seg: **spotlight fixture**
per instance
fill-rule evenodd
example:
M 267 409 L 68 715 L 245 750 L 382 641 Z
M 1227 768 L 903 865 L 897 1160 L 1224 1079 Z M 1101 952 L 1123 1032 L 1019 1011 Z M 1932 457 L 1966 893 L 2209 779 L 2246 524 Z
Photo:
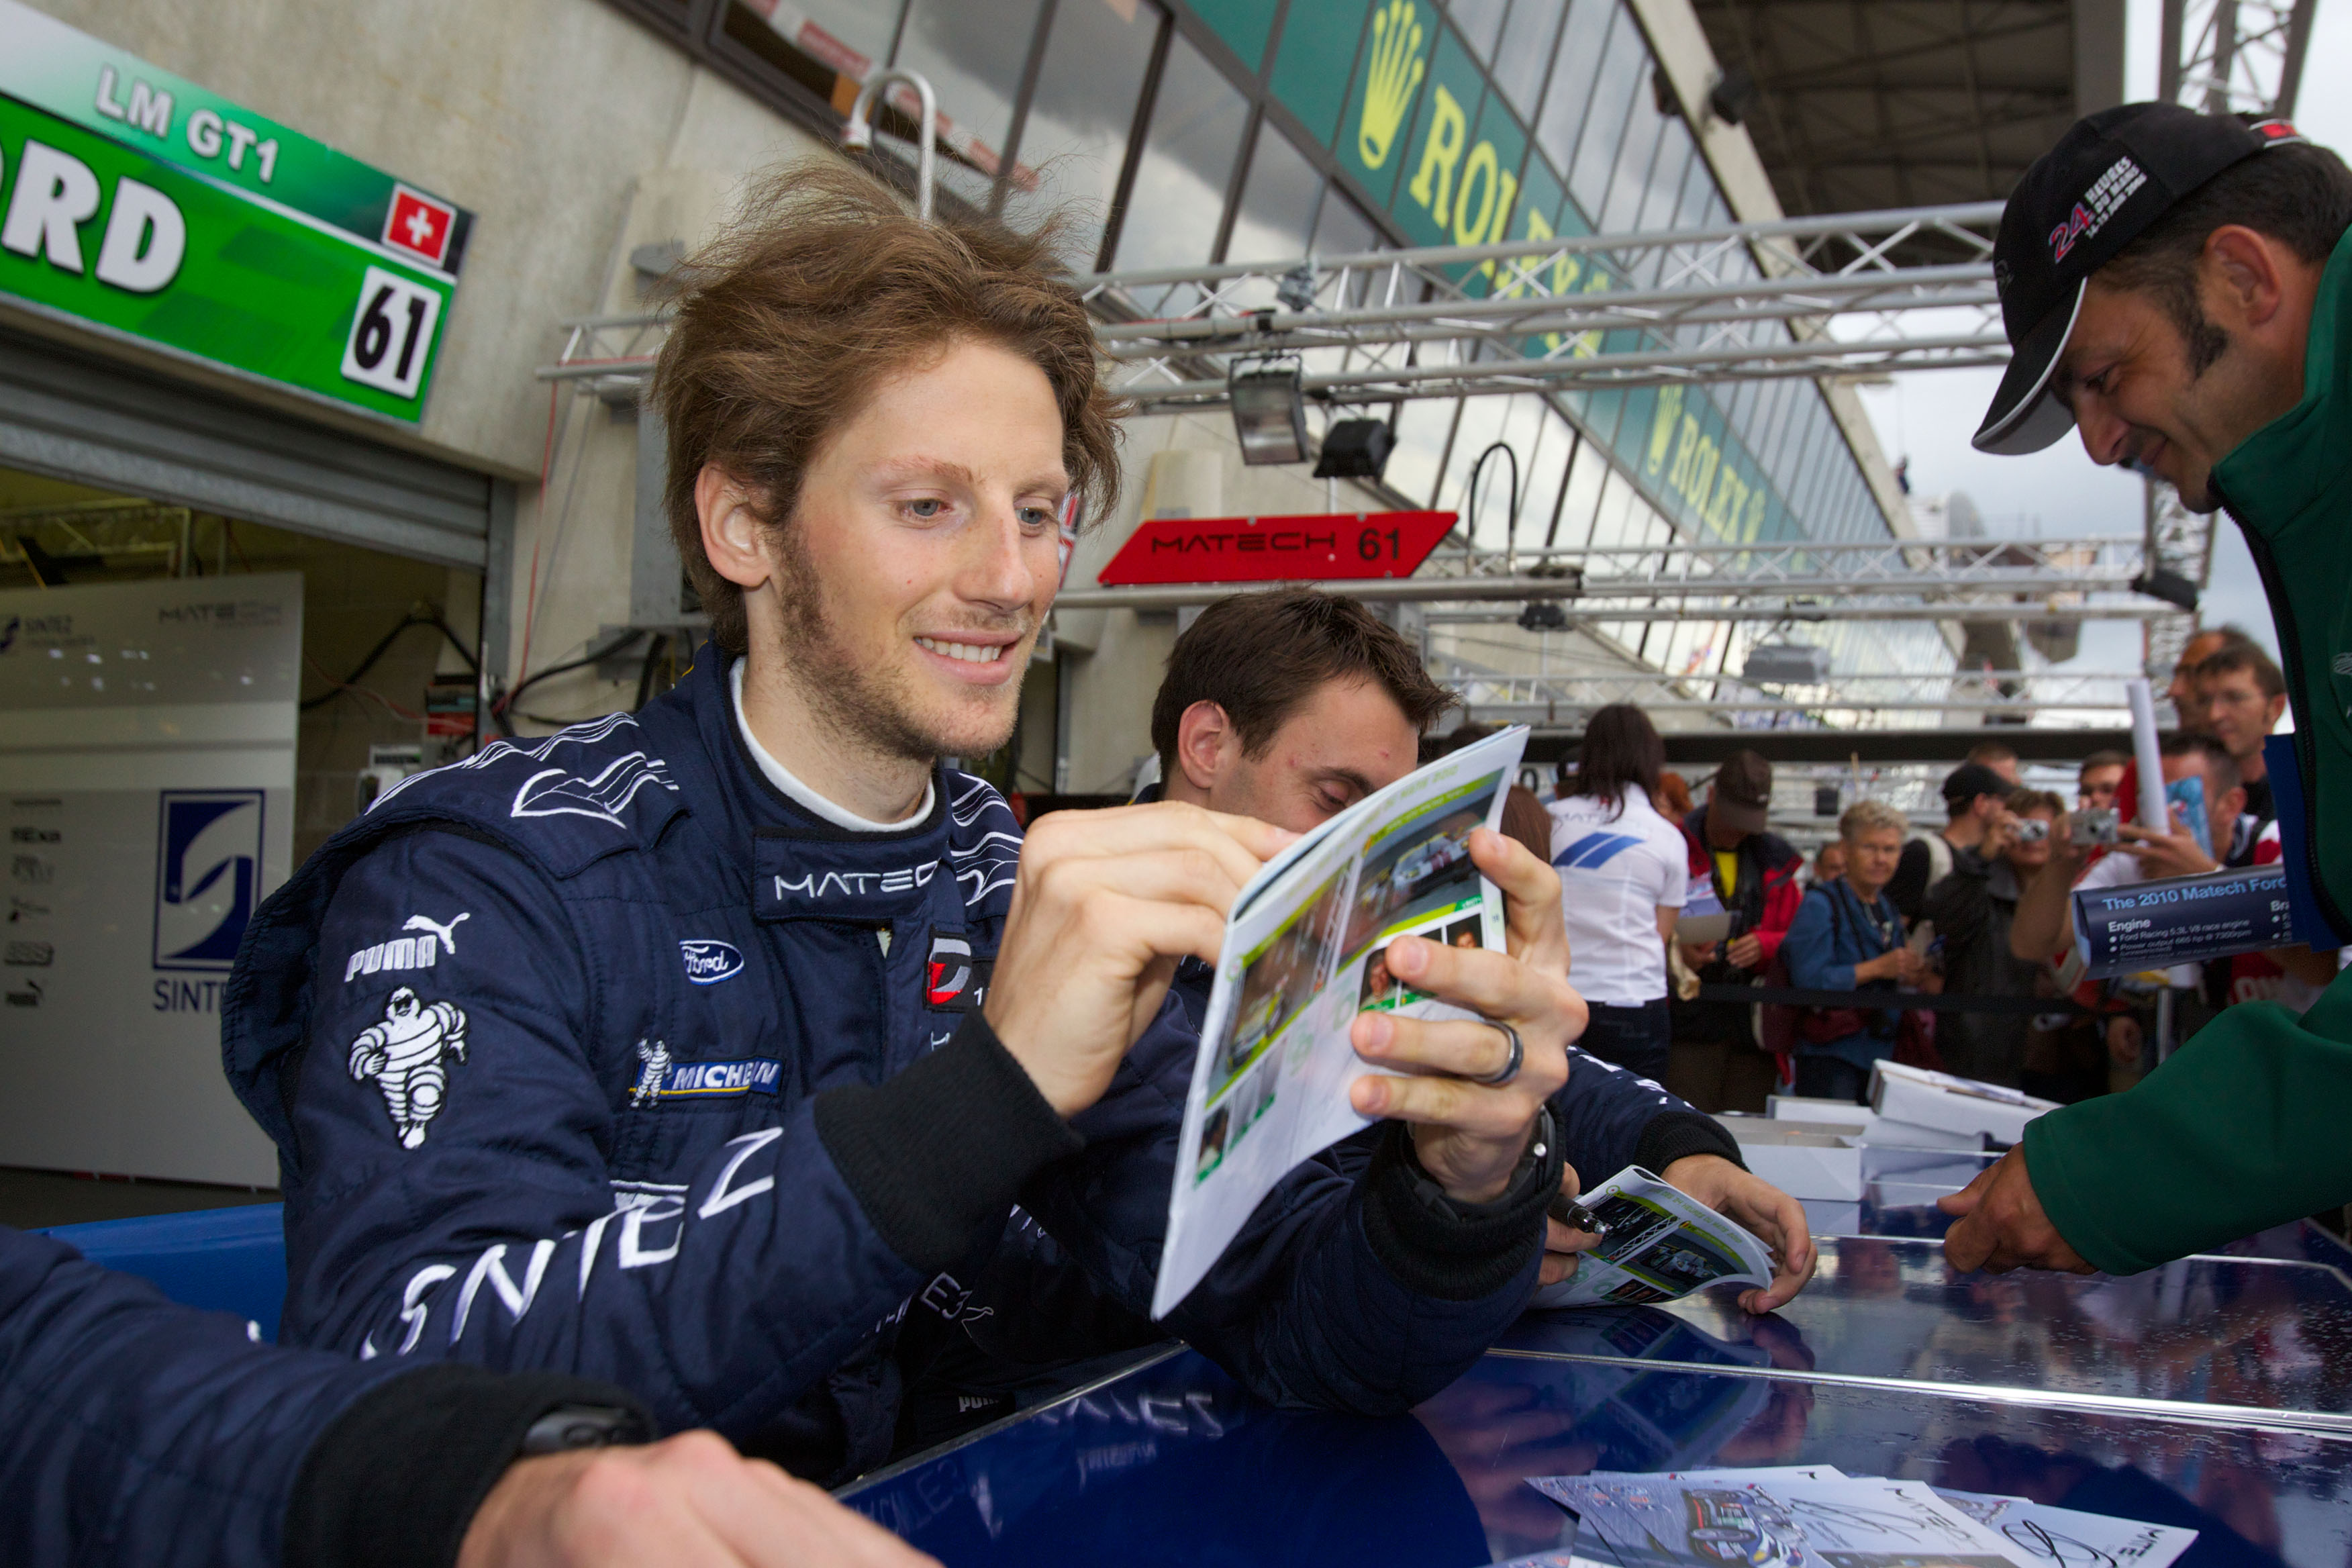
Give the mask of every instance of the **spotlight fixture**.
M 2199 608 L 2200 595 L 2197 584 L 2184 574 L 2159 563 L 2129 584 L 2134 592 L 2160 599 L 2192 614 Z
M 1565 612 L 1558 602 L 1549 600 L 1529 601 L 1523 607 L 1517 623 L 1522 629 L 1533 632 L 1566 629 L 1569 624 Z
M 1306 460 L 1307 444 L 1301 369 L 1297 359 L 1257 363 L 1258 368 L 1242 370 L 1239 361 L 1229 374 L 1228 386 L 1234 427 L 1244 463 L 1249 467 L 1297 463 Z
M 1827 680 L 1830 671 L 1830 657 L 1828 649 L 1813 645 L 1781 643 L 1758 645 L 1749 651 L 1744 668 L 1744 679 L 1752 683 L 1816 685 Z
M 1338 421 L 1329 426 L 1312 476 L 1318 479 L 1381 479 L 1393 447 L 1393 437 L 1386 422 L 1378 419 L 1361 418 Z

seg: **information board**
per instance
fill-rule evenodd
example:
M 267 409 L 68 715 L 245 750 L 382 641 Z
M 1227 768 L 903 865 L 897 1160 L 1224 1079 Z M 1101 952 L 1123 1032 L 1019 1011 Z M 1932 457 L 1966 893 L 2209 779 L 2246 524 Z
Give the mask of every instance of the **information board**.
M 1456 512 L 1422 510 L 1349 514 L 1319 514 L 1191 519 L 1159 518 L 1144 521 L 1097 577 L 1102 585 L 1376 579 L 1411 576 L 1454 525 Z
M 12 302 L 411 424 L 420 417 L 473 219 L 453 203 L 360 162 L 12 0 L 0 0 L 0 293 Z
M 278 1182 L 274 1149 L 230 1093 L 221 1065 L 218 1003 L 240 939 L 257 904 L 289 873 L 302 600 L 299 574 L 286 574 L 0 592 L 0 831 L 6 835 L 5 937 L 0 943 L 0 1164 L 263 1185 Z

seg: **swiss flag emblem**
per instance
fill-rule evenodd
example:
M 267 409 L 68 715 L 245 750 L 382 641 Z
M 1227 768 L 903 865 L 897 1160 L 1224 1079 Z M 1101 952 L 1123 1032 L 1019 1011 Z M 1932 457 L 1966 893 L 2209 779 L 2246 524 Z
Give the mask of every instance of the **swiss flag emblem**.
M 385 245 L 415 256 L 438 268 L 445 264 L 455 223 L 456 208 L 404 185 L 396 185 L 382 237 Z

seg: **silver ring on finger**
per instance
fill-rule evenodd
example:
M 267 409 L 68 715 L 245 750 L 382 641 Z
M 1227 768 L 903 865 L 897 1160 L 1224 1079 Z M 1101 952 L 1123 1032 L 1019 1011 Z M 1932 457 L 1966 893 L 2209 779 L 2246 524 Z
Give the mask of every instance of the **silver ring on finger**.
M 1509 1024 L 1492 1019 L 1477 1020 L 1501 1032 L 1508 1043 L 1507 1059 L 1502 1068 L 1495 1073 L 1485 1077 L 1471 1078 L 1466 1080 L 1483 1087 L 1498 1087 L 1507 1085 L 1515 1079 L 1524 1065 L 1525 1053 L 1523 1042 L 1517 1031 Z

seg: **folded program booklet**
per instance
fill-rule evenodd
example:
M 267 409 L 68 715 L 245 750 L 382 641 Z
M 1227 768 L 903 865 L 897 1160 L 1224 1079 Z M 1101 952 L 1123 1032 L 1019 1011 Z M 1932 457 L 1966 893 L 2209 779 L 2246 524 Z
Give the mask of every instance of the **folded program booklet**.
M 1187 1100 L 1152 1315 L 1162 1318 L 1202 1279 L 1261 1201 L 1296 1165 L 1370 1122 L 1349 1105 L 1349 1085 L 1370 1068 L 1354 1055 L 1349 1031 L 1359 1011 L 1381 1008 L 1417 1017 L 1470 1016 L 1412 990 L 1388 972 L 1385 949 L 1397 935 L 1418 934 L 1453 945 L 1500 948 L 1506 932 L 1501 895 L 1470 862 L 1466 839 L 1477 826 L 1496 826 L 1528 735 L 1516 726 L 1436 761 L 1340 813 L 1270 860 L 1237 900 L 1229 919 Z
M 1580 1200 L 1606 1229 L 1598 1246 L 1580 1255 L 1578 1271 L 1560 1283 L 1538 1289 L 1530 1305 L 1539 1308 L 1578 1307 L 1604 1302 L 1640 1304 L 1670 1300 L 1708 1285 L 1769 1286 L 1775 1271 L 1769 1248 L 1751 1233 L 1637 1166 L 1619 1173 Z

